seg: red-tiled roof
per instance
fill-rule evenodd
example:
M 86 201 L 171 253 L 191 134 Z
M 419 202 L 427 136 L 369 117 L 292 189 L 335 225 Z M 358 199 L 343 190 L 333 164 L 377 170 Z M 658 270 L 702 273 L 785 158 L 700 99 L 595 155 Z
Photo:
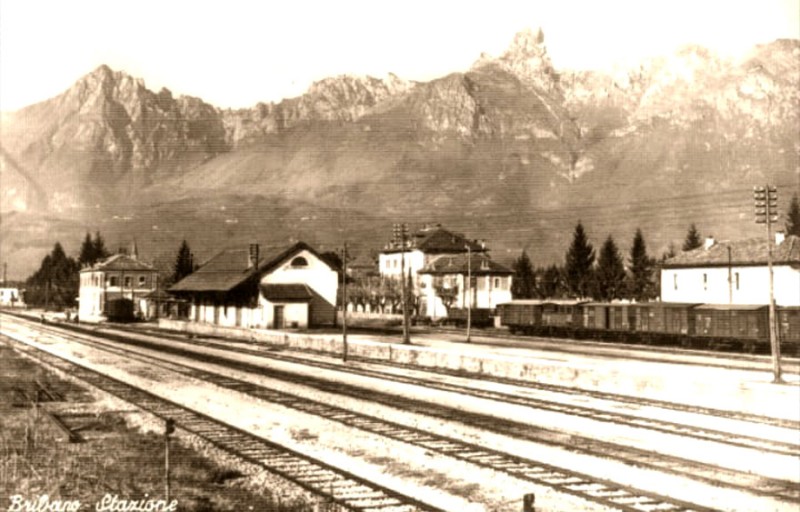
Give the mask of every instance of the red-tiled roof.
M 272 283 L 261 285 L 261 292 L 265 299 L 272 302 L 279 301 L 309 301 L 313 296 L 308 287 L 304 284 L 283 284 Z
M 418 272 L 425 274 L 466 274 L 469 272 L 473 275 L 510 275 L 514 273 L 511 270 L 492 260 L 482 252 L 477 254 L 471 254 L 468 266 L 468 261 L 467 254 L 445 255 L 439 256 Z
M 768 243 L 765 237 L 730 242 L 726 241 L 717 242 L 708 249 L 704 247 L 681 253 L 665 261 L 663 265 L 664 268 L 682 268 L 720 266 L 727 266 L 730 262 L 731 266 L 743 266 L 766 265 L 768 260 Z M 775 245 L 774 240 L 769 243 L 773 249 L 773 264 L 800 264 L 800 237 L 790 235 L 785 238 L 782 243 Z M 728 251 L 730 247 L 730 260 Z
M 116 254 L 94 264 L 93 266 L 82 269 L 81 272 L 98 271 L 155 271 L 154 267 L 130 256 L 123 254 Z

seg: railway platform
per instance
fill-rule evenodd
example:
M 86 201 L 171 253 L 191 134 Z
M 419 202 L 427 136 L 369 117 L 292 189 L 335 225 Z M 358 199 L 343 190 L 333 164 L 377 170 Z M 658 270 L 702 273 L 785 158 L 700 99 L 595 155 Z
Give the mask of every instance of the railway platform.
M 414 336 L 410 345 L 399 343 L 397 338 L 357 334 L 348 336 L 348 356 L 352 358 L 485 377 L 527 381 L 645 397 L 653 399 L 797 420 L 800 416 L 800 376 L 794 373 L 784 373 L 785 384 L 773 384 L 771 369 L 768 364 L 759 363 L 750 368 L 726 365 L 719 358 L 712 364 L 703 364 L 703 360 L 688 362 L 673 358 L 667 361 L 648 360 L 622 356 L 615 358 L 586 352 L 578 353 L 541 348 L 502 346 L 477 342 L 468 343 L 425 336 Z M 163 319 L 159 323 L 160 328 L 223 339 L 227 342 L 265 343 L 289 349 L 317 352 L 337 357 L 343 353 L 342 336 L 334 334 L 294 333 L 255 329 L 238 329 Z

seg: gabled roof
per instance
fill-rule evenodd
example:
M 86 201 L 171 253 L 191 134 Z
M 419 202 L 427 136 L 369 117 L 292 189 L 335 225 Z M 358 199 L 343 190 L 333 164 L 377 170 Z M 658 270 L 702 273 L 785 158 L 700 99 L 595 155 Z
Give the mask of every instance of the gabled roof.
M 243 284 L 247 281 L 270 271 L 289 257 L 305 249 L 319 258 L 319 253 L 303 242 L 298 242 L 288 246 L 270 247 L 260 248 L 258 265 L 249 268 L 249 248 L 238 248 L 223 250 L 204 263 L 200 268 L 171 287 L 169 292 L 227 292 Z
M 722 266 L 755 266 L 766 265 L 768 261 L 768 247 L 772 245 L 773 255 L 773 264 L 800 264 L 800 237 L 790 235 L 785 238 L 782 243 L 776 245 L 772 239 L 768 242 L 766 238 L 756 238 L 732 242 L 726 241 L 717 242 L 708 249 L 702 247 L 697 249 L 681 253 L 665 261 L 662 268 L 684 268 Z M 728 251 L 730 247 L 730 260 Z
M 419 231 L 409 238 L 410 250 L 419 250 L 424 253 L 429 254 L 454 254 L 467 252 L 466 246 L 469 245 L 472 252 L 484 252 L 485 248 L 479 243 L 473 240 L 469 240 L 461 234 L 452 232 L 440 227 L 432 229 L 424 229 Z M 400 252 L 399 244 L 390 244 L 390 246 L 383 251 L 385 253 Z
M 154 267 L 131 256 L 124 254 L 116 254 L 109 257 L 81 270 L 81 272 L 98 271 L 155 271 Z
M 465 274 L 470 273 L 473 275 L 512 275 L 513 271 L 492 260 L 486 255 L 482 253 L 471 254 L 469 260 L 466 254 L 442 255 L 433 260 L 418 272 L 422 274 Z
M 261 292 L 265 299 L 272 302 L 279 301 L 298 301 L 303 302 L 311 300 L 313 295 L 306 284 L 286 284 L 270 283 L 261 285 Z

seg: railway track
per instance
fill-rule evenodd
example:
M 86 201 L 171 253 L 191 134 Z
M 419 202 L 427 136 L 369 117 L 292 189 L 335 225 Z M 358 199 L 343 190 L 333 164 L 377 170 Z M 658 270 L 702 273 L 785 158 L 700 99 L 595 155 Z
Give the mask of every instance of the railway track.
M 787 419 L 771 417 L 744 412 L 711 408 L 661 400 L 557 385 L 481 374 L 470 376 L 478 380 L 555 393 L 574 395 L 628 404 L 643 407 L 651 407 L 663 409 L 785 428 L 800 430 L 800 422 Z M 343 367 L 338 364 L 327 363 L 275 352 L 285 350 L 284 345 L 219 338 L 225 343 L 224 350 L 288 362 L 314 366 L 321 368 L 347 372 L 401 382 L 437 386 L 442 383 L 430 379 L 406 378 L 363 368 Z M 174 340 L 211 348 L 223 349 L 220 343 L 208 342 L 191 335 L 171 333 L 160 329 L 127 328 L 117 323 L 112 330 L 127 332 L 131 336 L 141 336 L 143 331 L 157 338 Z M 423 367 L 383 360 L 375 360 L 351 354 L 348 358 L 350 361 L 462 378 L 469 376 L 462 371 L 443 368 Z M 118 334 L 97 327 L 89 328 L 79 325 L 65 324 L 61 326 L 76 332 L 93 333 L 101 331 L 112 338 Z M 292 348 L 291 351 L 315 354 L 330 357 L 331 353 L 308 349 Z M 464 386 L 449 385 L 452 390 L 469 395 L 474 389 Z M 663 432 L 676 431 L 682 427 L 662 422 Z M 30 316 L 17 314 L 11 315 L 29 321 L 34 321 Z M 722 439 L 711 431 L 705 438 L 710 439 Z M 128 338 L 119 336 L 118 341 L 127 342 Z M 242 346 L 257 347 L 256 351 Z M 265 351 L 264 346 L 271 347 L 271 351 Z M 602 417 L 596 418 L 603 422 Z
M 455 458 L 479 466 L 506 473 L 517 478 L 541 485 L 625 512 L 641 512 L 653 510 L 699 512 L 715 510 L 580 473 L 441 436 L 325 404 L 278 392 L 243 381 L 224 377 L 174 363 L 167 363 L 172 367 L 183 367 L 179 372 L 217 385 L 325 418 L 350 426 Z M 283 464 L 276 472 L 291 481 L 293 475 L 286 475 L 281 471 L 287 465 L 293 469 L 297 467 L 295 462 L 274 451 L 273 446 L 263 449 L 261 440 L 253 441 L 250 435 L 233 428 L 233 436 L 225 430 L 219 434 L 219 423 L 203 415 L 172 404 L 144 405 L 138 400 L 138 406 L 162 418 L 171 418 L 181 427 L 236 455 L 244 455 L 245 460 L 263 464 L 265 459 L 270 468 L 274 468 L 276 458 Z M 120 388 L 120 382 L 112 379 L 113 385 L 97 385 L 96 379 L 87 379 L 82 375 L 77 377 L 130 402 L 130 390 Z M 78 373 L 50 354 L 40 354 L 31 356 L 72 375 Z M 308 464 L 301 466 L 303 474 L 309 473 L 312 483 L 323 477 L 327 485 L 331 485 L 327 474 L 317 475 L 316 468 L 307 468 Z M 382 499 L 378 508 L 395 511 L 407 510 Z M 152 364 L 152 359 L 132 355 L 129 351 L 119 350 L 121 354 Z M 32 347 L 26 346 L 23 351 L 31 355 Z M 353 510 L 373 510 L 367 506 Z M 365 498 L 361 494 L 355 497 L 362 502 Z M 380 498 L 368 496 L 373 502 Z M 429 507 L 418 510 L 435 510 Z
M 594 498 L 619 496 L 623 503 L 636 500 L 632 495 L 639 491 L 593 477 L 435 434 L 293 395 L 265 388 L 248 382 L 226 377 L 167 361 L 172 367 L 189 376 L 289 407 L 336 421 L 346 425 L 411 444 L 464 461 L 501 471 L 521 479 L 552 487 L 571 494 L 585 492 L 598 494 L 584 499 L 609 504 Z M 401 397 L 373 392 L 366 397 L 363 389 L 345 385 L 325 385 L 317 379 L 290 374 L 288 380 L 329 392 L 335 392 L 356 398 L 367 398 L 386 405 L 483 428 L 518 438 L 551 445 L 589 455 L 610 457 L 632 465 L 671 473 L 780 500 L 794 502 L 800 498 L 800 485 L 788 481 L 759 477 L 736 471 L 647 451 L 623 447 L 615 444 L 562 434 L 484 415 L 465 412 Z M 211 357 L 203 360 L 265 375 L 265 368 Z M 673 500 L 669 506 L 657 510 L 707 510 L 696 506 Z M 650 494 L 642 497 L 643 508 L 621 508 L 621 510 L 645 510 L 653 506 L 652 501 L 665 498 Z M 287 380 L 285 373 L 267 370 L 265 376 Z M 113 347 L 127 357 L 142 358 L 125 349 Z M 84 338 L 81 343 L 99 343 Z M 152 363 L 152 355 L 144 359 Z
M 479 380 L 556 393 L 576 395 L 646 407 L 652 407 L 690 413 L 792 429 L 800 430 L 800 422 L 791 420 L 760 415 L 739 411 L 725 410 L 641 397 L 622 395 L 608 392 L 584 389 L 481 374 L 475 374 L 470 377 Z M 286 346 L 264 342 L 257 342 L 219 338 L 220 342 L 208 342 L 192 335 L 172 333 L 158 329 L 127 328 L 120 325 L 114 325 L 113 330 L 126 332 L 132 335 L 142 335 L 143 331 L 157 338 L 168 339 L 245 354 L 250 354 L 272 359 L 308 365 L 388 379 L 396 379 L 400 381 L 403 377 L 388 375 L 379 371 L 350 367 L 344 368 L 340 365 L 298 357 L 276 352 L 285 350 Z M 406 370 L 464 378 L 468 376 L 465 372 L 443 368 L 421 367 L 384 360 L 375 360 L 351 354 L 347 357 L 350 361 L 398 368 Z M 304 349 L 293 347 L 291 351 L 331 357 L 331 353 L 309 349 Z M 414 377 L 413 382 L 417 384 L 426 383 L 440 384 L 436 381 Z M 97 332 L 97 329 L 88 329 L 84 327 L 69 326 L 86 333 Z M 474 388 L 460 387 L 459 392 L 467 393 Z M 242 347 L 255 346 L 257 351 Z M 265 351 L 264 347 L 269 347 L 270 351 Z M 212 337 L 203 337 L 207 339 L 215 339 Z
M 520 396 L 501 392 L 481 390 L 462 385 L 443 383 L 437 380 L 386 374 L 380 371 L 341 365 L 264 350 L 265 343 L 251 343 L 262 350 L 255 350 L 234 346 L 227 339 L 225 346 L 192 338 L 191 343 L 199 346 L 224 350 L 276 360 L 312 366 L 320 368 L 351 373 L 460 393 L 466 395 L 497 400 L 614 423 L 625 423 L 667 433 L 674 433 L 706 440 L 713 440 L 739 446 L 759 449 L 784 454 L 800 454 L 800 445 L 768 441 L 750 436 L 741 436 L 737 439 L 728 433 L 659 420 L 652 420 L 622 413 L 600 411 L 587 407 L 564 404 L 557 402 Z M 800 422 L 735 411 L 722 410 L 657 400 L 520 380 L 479 375 L 480 380 L 557 393 L 583 396 L 645 407 L 651 407 L 799 430 Z M 351 355 L 349 360 L 439 374 L 464 378 L 463 372 L 438 368 L 422 368 L 383 361 L 378 363 L 369 359 Z M 184 342 L 188 342 L 186 336 L 174 335 L 156 331 L 153 336 Z M 129 336 L 142 335 L 138 330 L 131 330 Z M 120 337 L 118 341 L 127 342 L 130 337 Z M 98 332 L 83 328 L 83 332 Z
M 164 420 L 171 419 L 179 427 L 221 450 L 265 469 L 326 500 L 344 510 L 371 512 L 412 512 L 416 511 L 443 512 L 443 510 L 305 455 L 218 421 L 208 416 L 184 407 L 118 380 L 36 349 L 23 343 L 3 337 L 6 344 L 10 344 L 17 350 L 47 366 L 57 369 L 95 388 L 99 389 Z

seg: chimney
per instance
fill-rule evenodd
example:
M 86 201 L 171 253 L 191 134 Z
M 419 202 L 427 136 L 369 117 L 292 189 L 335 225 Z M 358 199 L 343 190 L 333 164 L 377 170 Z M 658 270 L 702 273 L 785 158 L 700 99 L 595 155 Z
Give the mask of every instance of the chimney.
M 782 244 L 785 239 L 785 233 L 782 231 L 776 231 L 775 234 L 775 245 L 777 246 Z
M 710 236 L 705 239 L 704 245 L 704 249 L 707 250 L 711 248 L 715 243 L 715 240 L 713 236 Z
M 257 267 L 259 259 L 259 245 L 256 243 L 252 243 L 249 245 L 248 258 L 248 264 L 247 268 L 250 269 Z

